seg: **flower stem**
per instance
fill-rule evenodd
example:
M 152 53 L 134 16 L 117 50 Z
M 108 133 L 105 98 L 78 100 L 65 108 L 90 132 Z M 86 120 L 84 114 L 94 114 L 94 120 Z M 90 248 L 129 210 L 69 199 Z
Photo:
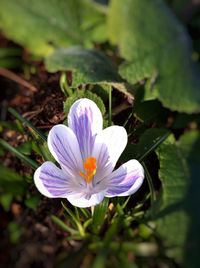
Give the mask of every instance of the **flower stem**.
M 92 217 L 94 214 L 94 210 L 95 206 L 91 206 L 91 211 Z
M 109 106 L 108 121 L 108 125 L 111 126 L 112 122 L 112 86 L 110 86 L 109 89 Z

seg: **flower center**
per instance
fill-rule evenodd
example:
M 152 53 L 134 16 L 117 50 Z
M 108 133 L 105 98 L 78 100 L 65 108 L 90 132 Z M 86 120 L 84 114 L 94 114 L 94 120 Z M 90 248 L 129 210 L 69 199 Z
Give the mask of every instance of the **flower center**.
M 84 178 L 87 183 L 90 183 L 92 180 L 96 172 L 97 167 L 96 162 L 96 158 L 94 157 L 88 157 L 83 164 L 83 169 L 84 167 L 85 172 L 80 171 L 79 174 L 80 176 Z

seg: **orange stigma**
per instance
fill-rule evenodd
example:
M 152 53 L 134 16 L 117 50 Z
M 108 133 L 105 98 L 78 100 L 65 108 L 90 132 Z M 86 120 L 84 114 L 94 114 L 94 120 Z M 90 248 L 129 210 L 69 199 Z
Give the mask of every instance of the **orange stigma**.
M 85 170 L 85 172 L 81 172 L 80 170 L 79 175 L 84 178 L 87 183 L 90 183 L 92 180 L 96 172 L 97 167 L 96 164 L 96 158 L 94 157 L 88 157 L 83 164 L 83 166 Z

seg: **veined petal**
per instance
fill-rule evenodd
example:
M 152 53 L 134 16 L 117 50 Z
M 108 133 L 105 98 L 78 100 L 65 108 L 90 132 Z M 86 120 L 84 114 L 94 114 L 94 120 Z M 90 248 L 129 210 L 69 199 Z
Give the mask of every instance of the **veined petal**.
M 96 134 L 100 132 L 102 130 L 103 122 L 102 115 L 99 109 L 95 103 L 88 99 L 85 98 L 78 100 L 74 103 L 70 109 L 68 116 L 68 126 L 72 129 L 76 136 L 79 144 L 81 153 L 83 158 L 84 159 L 90 156 L 92 151 Z
M 84 195 L 81 197 L 77 197 L 77 195 L 69 195 L 67 198 L 69 202 L 73 205 L 77 207 L 81 207 L 82 208 L 94 206 L 102 202 L 103 199 L 105 195 L 105 192 L 99 192 L 101 193 L 94 194 L 93 193 L 89 199 L 88 199 L 84 197 Z
M 44 163 L 35 171 L 34 176 L 34 181 L 36 186 L 40 193 L 48 197 L 54 198 L 61 197 L 66 197 L 66 195 L 72 192 L 73 192 L 71 188 L 70 187 L 69 179 L 63 170 L 59 169 L 56 165 L 51 162 L 48 161 Z
M 130 195 L 134 193 L 139 189 L 143 182 L 144 178 L 144 170 L 141 164 L 136 160 L 130 160 L 124 164 L 116 170 L 109 176 L 108 181 L 108 188 L 105 196 L 108 197 L 121 196 L 125 196 Z
M 48 146 L 51 153 L 54 157 L 56 160 L 67 173 L 72 174 L 78 174 L 79 172 L 82 168 L 82 159 L 78 142 L 76 137 L 72 130 L 68 127 L 60 124 L 53 127 L 50 131 L 48 137 Z
M 95 177 L 98 180 L 103 178 L 112 172 L 115 166 L 118 159 L 125 148 L 127 143 L 127 134 L 126 129 L 120 126 L 112 126 L 105 129 L 99 133 L 96 137 L 94 147 L 92 154 L 97 160 L 97 171 Z

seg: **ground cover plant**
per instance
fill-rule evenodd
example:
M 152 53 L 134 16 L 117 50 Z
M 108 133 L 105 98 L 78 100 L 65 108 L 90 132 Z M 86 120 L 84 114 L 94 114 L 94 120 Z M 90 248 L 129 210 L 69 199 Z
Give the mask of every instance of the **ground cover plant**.
M 135 267 L 160 267 L 199 267 L 200 187 L 199 176 L 200 172 L 200 138 L 199 134 L 200 110 L 200 73 L 199 64 L 200 2 L 191 0 L 123 0 L 98 1 L 86 0 L 53 0 L 49 1 L 0 0 L 0 136 L 0 226 L 1 230 L 0 261 L 2 267 Z M 71 128 L 69 119 L 73 105 L 82 100 L 97 106 L 99 113 L 103 115 L 103 129 L 121 126 L 115 140 L 103 140 L 102 144 L 112 145 L 112 150 L 118 150 L 123 139 L 121 129 L 125 128 L 128 135 L 128 142 L 116 165 L 116 169 L 135 158 L 140 168 L 141 185 L 129 192 L 127 188 L 132 180 L 120 187 L 108 188 L 106 193 L 95 203 L 91 202 L 81 205 L 82 199 L 50 198 L 52 194 L 56 194 L 60 185 L 54 184 L 55 190 L 49 186 L 48 198 L 39 193 L 46 194 L 38 185 L 38 180 L 35 171 L 47 161 L 55 167 L 57 158 L 53 155 L 47 139 L 56 128 L 62 134 L 62 129 Z M 97 155 L 89 155 L 83 164 L 84 170 L 79 170 L 79 174 L 86 183 L 91 183 L 97 170 Z M 76 136 L 87 141 L 82 124 L 83 136 Z M 87 192 L 84 196 L 88 201 L 92 192 Z M 73 153 L 77 155 L 78 149 L 74 148 Z M 127 192 L 124 196 L 115 196 Z M 110 170 L 109 179 L 113 176 Z

